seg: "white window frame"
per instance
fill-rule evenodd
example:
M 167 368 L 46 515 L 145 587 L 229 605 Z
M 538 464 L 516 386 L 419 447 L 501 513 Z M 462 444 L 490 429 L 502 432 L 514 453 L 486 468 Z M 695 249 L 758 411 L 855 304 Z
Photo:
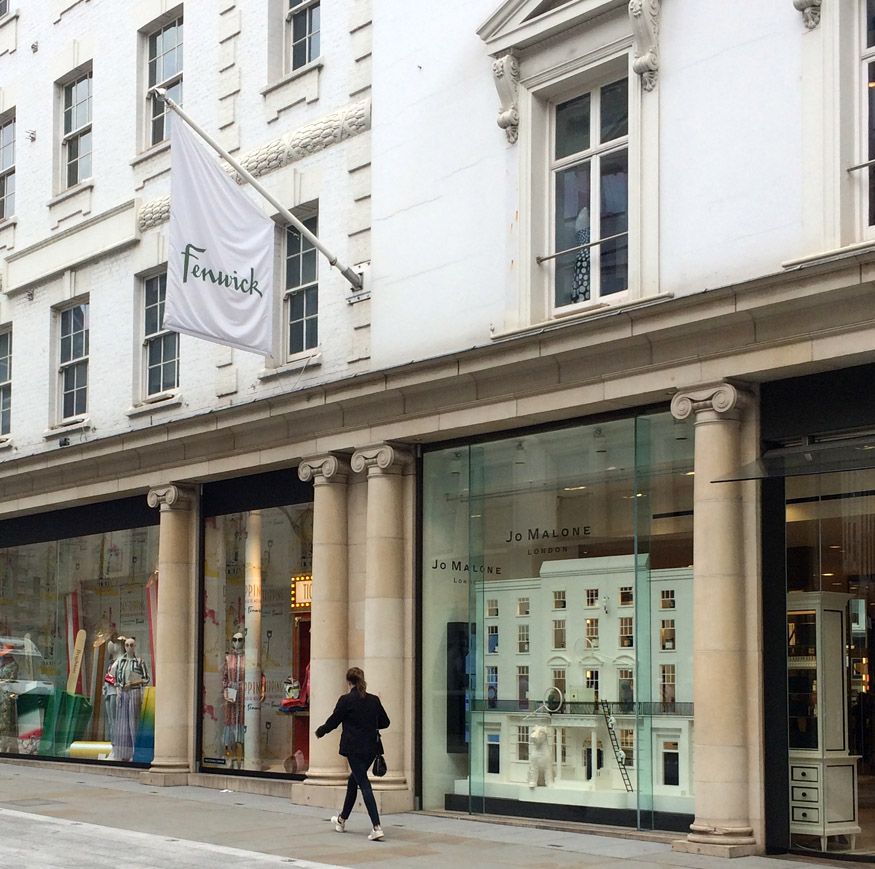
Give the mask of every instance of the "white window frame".
M 529 597 L 522 597 L 517 599 L 517 616 L 529 616 L 531 608 L 530 599 Z
M 634 618 L 630 616 L 621 616 L 618 620 L 618 644 L 620 648 L 634 648 Z
M 551 684 L 562 692 L 563 698 L 565 698 L 567 694 L 567 668 L 564 667 L 560 668 L 555 667 L 551 669 Z
M 676 621 L 673 617 L 672 619 L 660 619 L 660 647 L 661 651 L 676 651 L 677 647 L 676 630 Z
M 599 591 L 596 587 L 596 589 L 586 589 L 586 607 L 594 607 L 598 606 L 599 602 Z
M 618 605 L 622 607 L 630 607 L 634 606 L 634 586 L 625 586 L 619 588 Z
M 627 184 L 625 209 L 627 229 L 601 236 L 601 163 L 618 154 L 626 154 L 627 182 L 629 175 L 628 97 L 626 107 L 626 134 L 603 142 L 600 141 L 601 101 L 603 89 L 625 80 L 628 91 L 635 82 L 619 70 L 615 74 L 600 78 L 581 91 L 576 88 L 558 96 L 549 103 L 550 125 L 550 191 L 550 237 L 548 248 L 536 257 L 536 261 L 551 275 L 549 279 L 550 289 L 549 305 L 556 317 L 591 307 L 627 301 L 629 285 L 629 193 Z M 575 244 L 562 248 L 570 252 L 560 258 L 556 240 L 557 178 L 567 170 L 584 165 L 589 167 L 589 198 L 586 228 L 589 236 L 583 246 L 582 239 L 575 239 Z M 557 108 L 583 96 L 589 96 L 590 144 L 586 149 L 561 157 L 556 157 L 557 123 Z M 574 264 L 585 254 L 588 276 L 587 297 L 560 305 L 556 300 L 555 293 L 558 265 L 562 261 L 570 260 Z M 601 292 L 601 261 L 604 242 L 620 242 L 626 240 L 626 286 L 621 290 L 607 294 Z
M 619 703 L 633 703 L 635 690 L 634 685 L 634 669 L 620 667 L 617 671 L 617 695 Z M 632 699 L 627 701 L 621 698 L 621 684 L 628 681 L 632 694 Z
M 143 54 L 145 66 L 145 89 L 146 109 L 144 123 L 146 149 L 157 146 L 169 139 L 167 119 L 170 111 L 166 104 L 151 90 L 156 87 L 164 88 L 173 100 L 182 106 L 184 97 L 183 84 L 184 60 L 184 18 L 182 8 L 180 7 L 150 24 L 142 33 L 143 39 Z M 153 55 L 153 41 L 166 32 L 178 27 L 183 37 L 177 40 L 171 51 L 182 56 L 182 61 L 169 74 L 158 77 L 164 71 L 158 63 L 159 57 L 163 59 L 170 53 L 167 49 Z M 160 130 L 156 130 L 156 123 L 160 121 Z M 159 131 L 161 137 L 155 138 Z
M 60 190 L 72 189 L 93 176 L 93 72 L 90 63 L 58 83 L 60 106 Z M 86 99 L 80 99 L 68 107 L 68 97 L 72 99 L 76 88 L 87 80 L 88 92 Z M 86 105 L 86 119 L 80 123 L 76 123 L 76 107 Z M 82 148 L 83 142 L 87 142 L 88 151 L 83 154 Z M 75 177 L 71 181 L 71 168 L 75 165 Z M 87 157 L 87 169 L 82 169 L 85 157 Z M 76 156 L 71 158 L 71 152 L 75 149 Z M 66 128 L 70 117 L 70 129 Z
M 552 648 L 558 650 L 567 649 L 567 628 L 566 619 L 552 620 Z M 558 643 L 561 634 L 561 645 Z
M 8 219 L 15 214 L 15 143 L 16 121 L 15 111 L 14 110 L 0 117 L 0 221 Z
M 0 438 L 6 438 L 11 432 L 12 371 L 12 360 L 13 336 L 11 328 L 0 329 Z
M 499 604 L 498 599 L 486 599 L 485 612 L 486 617 L 490 618 L 499 617 Z
M 319 254 L 314 245 L 293 227 L 287 226 L 284 236 L 283 259 L 283 277 L 285 288 L 283 299 L 284 323 L 284 354 L 287 362 L 318 353 L 319 341 Z M 298 208 L 296 215 L 312 233 L 318 234 L 318 207 Z M 301 303 L 301 316 L 294 316 L 297 312 L 298 301 Z M 307 263 L 312 263 L 312 275 L 305 267 Z M 312 323 L 315 330 L 315 338 L 309 333 Z M 300 342 L 297 336 L 300 328 Z
M 629 767 L 634 767 L 635 739 L 635 731 L 631 728 L 618 728 L 618 741 L 620 749 L 624 752 L 624 766 Z
M 588 669 L 584 671 L 585 681 L 585 688 L 594 690 L 594 701 L 598 703 L 599 697 L 599 669 Z
M 488 625 L 486 633 L 487 637 L 486 649 L 485 650 L 487 654 L 497 654 L 499 649 L 499 625 Z M 490 650 L 489 637 L 495 636 L 496 638 L 495 648 Z
M 522 761 L 529 761 L 530 729 L 528 725 L 516 725 L 517 760 Z
M 674 664 L 663 664 L 659 666 L 659 680 L 660 702 L 664 704 L 673 704 L 677 702 L 676 689 L 676 668 Z M 671 699 L 667 699 L 668 690 L 668 686 L 671 686 Z
M 567 608 L 566 590 L 562 589 L 553 591 L 553 610 L 563 610 Z
M 675 609 L 676 607 L 675 589 L 662 589 L 660 592 L 660 609 Z
M 180 358 L 179 353 L 179 334 L 164 328 L 163 323 L 166 289 L 167 271 L 162 272 L 143 278 L 142 301 L 142 345 L 143 349 L 142 364 L 142 394 L 144 402 L 154 402 L 176 395 L 179 385 Z M 175 376 L 171 385 L 164 385 L 164 369 L 171 364 L 175 367 Z M 150 385 L 151 373 L 154 368 L 160 369 L 160 387 L 153 390 Z M 150 330 L 149 308 L 157 308 L 156 327 Z M 161 360 L 157 365 L 152 364 L 152 348 L 160 348 Z M 157 298 L 154 304 L 150 304 L 149 294 L 152 288 L 157 289 Z M 171 346 L 172 356 L 164 357 L 164 350 Z
M 74 303 L 57 309 L 58 327 L 57 357 L 58 361 L 58 409 L 57 418 L 62 425 L 81 421 L 88 415 L 89 394 L 90 324 L 90 300 L 81 298 Z M 65 321 L 69 313 L 72 327 L 72 312 L 78 308 L 84 308 L 83 330 L 65 329 Z M 83 334 L 83 351 L 76 356 L 74 346 L 74 336 L 78 334 Z M 65 398 L 70 393 L 74 394 L 72 413 L 65 413 Z M 82 409 L 77 409 L 78 399 L 77 393 L 84 394 Z M 65 342 L 68 338 L 70 343 L 69 352 L 65 352 Z M 68 389 L 68 377 L 72 378 L 72 388 Z M 84 377 L 84 384 L 80 383 Z
M 1 18 L 9 14 L 9 0 L 0 0 L 0 18 Z
M 287 6 L 286 19 L 286 72 L 292 72 L 302 68 L 316 60 L 321 56 L 321 11 L 320 0 L 286 0 Z M 295 40 L 295 25 L 302 20 L 305 24 L 305 32 L 301 39 Z M 304 44 L 304 59 L 296 64 L 295 47 L 299 44 Z M 317 21 L 314 27 L 314 17 Z
M 523 703 L 528 701 L 531 691 L 530 670 L 528 665 L 518 665 L 516 674 L 517 692 L 517 702 Z M 526 684 L 526 688 L 525 692 L 522 689 L 522 680 L 525 679 Z M 525 693 L 526 697 L 522 696 Z

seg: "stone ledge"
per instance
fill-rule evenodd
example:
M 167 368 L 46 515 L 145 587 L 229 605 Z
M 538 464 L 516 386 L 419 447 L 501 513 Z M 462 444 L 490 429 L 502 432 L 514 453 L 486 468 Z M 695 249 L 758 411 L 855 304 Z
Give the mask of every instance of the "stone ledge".
M 164 787 L 185 786 L 189 784 L 189 772 L 162 772 L 150 770 L 139 772 L 138 778 L 139 782 L 144 785 Z

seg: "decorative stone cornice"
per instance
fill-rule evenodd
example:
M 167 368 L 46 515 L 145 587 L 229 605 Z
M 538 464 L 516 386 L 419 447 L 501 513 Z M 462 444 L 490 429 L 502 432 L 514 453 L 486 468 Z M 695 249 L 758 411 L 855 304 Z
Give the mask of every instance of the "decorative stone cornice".
M 822 0 L 793 0 L 793 4 L 796 9 L 802 13 L 803 21 L 806 28 L 810 30 L 815 28 L 819 25 L 821 18 L 821 8 Z
M 351 468 L 345 458 L 330 453 L 306 458 L 299 463 L 298 470 L 299 479 L 305 482 L 312 480 L 315 485 L 330 483 L 346 483 Z
M 493 70 L 494 82 L 501 102 L 497 123 L 499 127 L 505 130 L 508 142 L 512 144 L 517 143 L 520 118 L 518 106 L 518 93 L 520 72 L 519 61 L 514 55 L 509 53 L 493 61 Z
M 195 499 L 195 493 L 193 488 L 174 484 L 167 484 L 150 489 L 147 496 L 147 502 L 150 508 L 158 508 L 162 511 L 181 510 L 191 510 Z
M 400 473 L 407 464 L 412 460 L 412 456 L 407 451 L 396 446 L 385 443 L 381 443 L 359 448 L 353 453 L 350 463 L 352 470 L 358 473 L 366 469 L 371 473 Z
M 262 176 L 369 130 L 371 125 L 371 104 L 369 99 L 364 99 L 343 108 L 274 140 L 245 153 L 238 158 L 238 162 L 255 177 Z M 146 203 L 141 208 L 138 216 L 139 230 L 144 231 L 168 220 L 170 215 L 170 196 L 166 195 Z M 226 167 L 227 172 L 241 181 L 232 168 Z
M 656 87 L 659 63 L 658 46 L 660 0 L 630 0 L 628 9 L 634 38 L 635 58 L 633 62 L 633 69 L 641 77 L 643 90 L 651 91 Z
M 728 382 L 719 382 L 711 384 L 706 384 L 679 391 L 673 397 L 671 403 L 671 412 L 676 419 L 685 421 L 692 413 L 698 415 L 705 412 L 715 413 L 731 418 L 736 418 L 748 402 L 750 397 L 748 393 Z

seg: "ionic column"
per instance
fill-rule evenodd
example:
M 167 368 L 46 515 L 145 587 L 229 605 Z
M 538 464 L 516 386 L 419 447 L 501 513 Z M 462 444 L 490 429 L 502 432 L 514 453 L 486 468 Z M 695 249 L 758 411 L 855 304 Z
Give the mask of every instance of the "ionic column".
M 303 481 L 313 480 L 314 490 L 313 535 L 313 571 L 310 638 L 311 646 L 310 675 L 310 727 L 308 784 L 337 785 L 344 783 L 348 775 L 345 760 L 337 754 L 337 739 L 316 740 L 315 730 L 332 712 L 338 697 L 346 691 L 348 619 L 348 548 L 347 487 L 349 467 L 342 458 L 329 454 L 305 459 L 298 466 L 298 476 Z
M 409 454 L 388 444 L 378 444 L 356 450 L 351 459 L 352 471 L 359 472 L 367 469 L 366 573 L 364 611 L 364 637 L 365 659 L 363 667 L 369 688 L 379 695 L 392 723 L 382 737 L 390 774 L 380 781 L 385 785 L 402 785 L 405 781 L 404 759 L 406 707 L 405 700 L 404 555 L 403 468 L 410 460 Z
M 694 617 L 693 662 L 695 802 L 695 819 L 687 839 L 674 848 L 729 857 L 757 852 L 749 815 L 749 780 L 747 723 L 746 634 L 742 484 L 712 482 L 740 466 L 740 415 L 750 396 L 730 383 L 720 382 L 679 391 L 672 400 L 671 411 L 679 421 L 694 415 L 695 444 L 694 461 Z
M 194 490 L 178 485 L 167 485 L 150 489 L 147 498 L 148 506 L 160 509 L 158 564 L 159 579 L 155 631 L 155 671 L 156 699 L 154 760 L 145 778 L 152 784 L 186 784 L 190 765 L 189 750 L 193 721 L 192 698 L 194 694 L 194 654 L 193 639 L 197 634 L 194 618 L 192 588 L 195 575 L 192 518 L 195 495 Z

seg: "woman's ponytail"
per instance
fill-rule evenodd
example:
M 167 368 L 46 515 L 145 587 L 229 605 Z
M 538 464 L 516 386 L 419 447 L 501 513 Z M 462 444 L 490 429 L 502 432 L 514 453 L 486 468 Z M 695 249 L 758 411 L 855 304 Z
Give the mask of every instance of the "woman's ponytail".
M 360 668 L 355 667 L 348 669 L 346 676 L 347 682 L 355 687 L 361 697 L 365 697 L 367 685 L 365 681 L 363 672 Z

